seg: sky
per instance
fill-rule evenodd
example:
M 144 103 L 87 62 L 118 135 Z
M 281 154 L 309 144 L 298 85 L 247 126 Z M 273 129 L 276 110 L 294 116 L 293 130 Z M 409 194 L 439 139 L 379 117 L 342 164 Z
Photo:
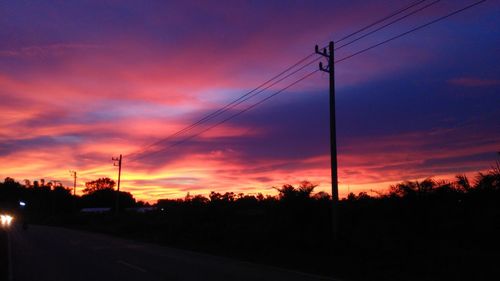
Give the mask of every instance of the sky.
M 313 52 L 316 44 L 323 46 L 415 2 L 411 1 L 65 1 L 20 1 L 0 2 L 0 178 L 59 180 L 71 187 L 70 169 L 77 171 L 78 195 L 86 182 L 101 177 L 117 178 L 117 170 L 110 158 L 123 154 L 122 190 L 132 192 L 137 199 L 154 202 L 158 199 L 184 197 L 187 193 L 208 195 L 209 191 L 277 194 L 272 187 L 307 180 L 319 185 L 316 191 L 330 191 L 329 107 L 328 74 L 319 72 L 257 106 L 211 129 L 207 129 L 281 89 L 319 67 L 315 63 L 201 126 L 171 138 L 167 137 L 226 105 Z M 341 62 L 335 64 L 337 133 L 340 196 L 351 192 L 384 192 L 391 183 L 434 177 L 451 180 L 454 175 L 487 170 L 499 158 L 500 134 L 500 1 L 490 0 L 454 16 Z M 475 2 L 443 0 L 422 2 L 414 8 L 421 11 L 336 51 L 334 56 L 339 59 Z

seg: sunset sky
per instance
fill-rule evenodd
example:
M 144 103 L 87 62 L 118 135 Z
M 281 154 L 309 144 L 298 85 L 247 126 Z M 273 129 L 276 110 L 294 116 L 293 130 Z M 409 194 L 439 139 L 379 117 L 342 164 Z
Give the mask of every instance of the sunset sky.
M 69 170 L 77 170 L 80 191 L 86 181 L 106 176 L 116 179 L 118 173 L 110 158 L 123 154 L 122 189 L 133 193 L 136 198 L 152 202 L 158 199 L 182 197 L 187 193 L 206 194 L 212 191 L 276 194 L 271 187 L 306 180 L 319 184 L 317 191 L 330 191 L 328 103 L 328 74 L 320 72 L 259 106 L 217 127 L 176 146 L 168 141 L 155 145 L 135 160 L 129 155 L 187 126 L 244 94 L 315 50 L 314 44 L 325 45 L 416 1 L 156 1 L 97 1 L 5 1 L 0 4 L 0 178 L 61 180 L 65 185 L 72 185 Z M 470 173 L 487 169 L 499 158 L 500 142 L 500 1 L 491 0 L 440 22 L 357 56 L 336 65 L 339 168 L 340 193 L 380 190 L 397 181 L 421 179 L 426 177 L 449 178 L 458 173 Z M 419 13 L 338 51 L 336 57 L 341 58 L 474 2 L 442 0 Z M 208 127 L 271 94 L 316 68 L 315 62 L 302 71 L 213 121 L 175 139 L 179 141 Z M 433 2 L 425 1 L 418 8 Z

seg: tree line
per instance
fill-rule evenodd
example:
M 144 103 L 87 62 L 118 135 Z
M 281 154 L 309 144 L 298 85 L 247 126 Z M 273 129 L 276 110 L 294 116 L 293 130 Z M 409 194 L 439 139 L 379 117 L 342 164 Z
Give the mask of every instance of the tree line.
M 30 221 L 37 222 L 63 215 L 68 215 L 76 213 L 83 208 L 108 207 L 115 207 L 114 202 L 119 195 L 119 208 L 122 209 L 133 207 L 146 205 L 146 203 L 136 200 L 131 193 L 120 191 L 118 195 L 115 188 L 115 181 L 109 178 L 100 178 L 86 183 L 81 196 L 72 195 L 73 189 L 62 185 L 60 181 L 46 181 L 43 179 L 36 181 L 25 180 L 21 183 L 12 178 L 7 177 L 0 184 L 0 209 L 13 211 L 14 212 L 18 211 L 18 203 L 23 201 L 26 205 L 26 215 Z
M 184 198 L 157 200 L 156 211 L 142 214 L 122 212 L 120 216 L 101 214 L 83 214 L 72 211 L 74 198 L 78 207 L 113 205 L 116 192 L 112 180 L 100 179 L 87 183 L 84 196 L 72 197 L 70 189 L 55 185 L 48 189 L 47 184 L 21 184 L 9 178 L 0 183 L 0 199 L 15 194 L 31 197 L 45 213 L 54 219 L 45 223 L 74 227 L 178 247 L 224 255 L 318 273 L 335 274 L 340 278 L 362 280 L 485 280 L 492 274 L 500 274 L 496 262 L 500 257 L 500 166 L 497 162 L 490 170 L 478 173 L 470 178 L 461 174 L 452 180 L 426 179 L 419 181 L 405 181 L 390 186 L 386 192 L 373 195 L 365 192 L 351 193 L 339 202 L 340 236 L 338 241 L 331 240 L 331 199 L 328 193 L 314 191 L 318 185 L 305 181 L 295 185 L 287 184 L 275 188 L 277 195 L 210 192 L 207 196 L 187 194 Z M 141 205 L 129 193 L 129 206 Z

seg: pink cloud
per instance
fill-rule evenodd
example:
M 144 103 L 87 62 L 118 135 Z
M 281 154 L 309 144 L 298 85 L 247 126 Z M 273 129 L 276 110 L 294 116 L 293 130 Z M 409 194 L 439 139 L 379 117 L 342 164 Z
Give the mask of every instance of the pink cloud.
M 500 85 L 500 80 L 498 79 L 488 79 L 482 78 L 466 77 L 463 77 L 459 78 L 455 78 L 448 80 L 448 83 L 454 85 L 468 87 L 482 87 L 495 86 Z
M 80 143 L 63 143 L 51 147 L 24 149 L 0 158 L 0 175 L 21 179 L 26 176 L 68 178 L 67 169 L 83 171 L 79 183 L 102 176 L 113 177 L 116 173 L 108 159 L 118 153 L 129 153 L 190 124 L 198 115 L 246 92 L 300 58 L 312 52 L 316 43 L 321 45 L 353 30 L 402 5 L 400 1 L 392 1 L 383 9 L 378 1 L 352 4 L 330 3 L 331 7 L 298 3 L 291 9 L 259 10 L 262 20 L 251 21 L 257 13 L 246 13 L 253 5 L 246 2 L 238 7 L 207 4 L 187 4 L 186 14 L 195 8 L 216 14 L 232 32 L 218 26 L 209 32 L 193 32 L 173 43 L 152 41 L 149 33 L 127 32 L 118 37 L 114 31 L 96 40 L 99 44 L 82 44 L 68 43 L 25 47 L 0 51 L 0 57 L 10 61 L 19 59 L 19 64 L 28 64 L 21 73 L 4 69 L 0 76 L 1 111 L 6 115 L 0 121 L 0 137 L 19 142 L 39 137 L 65 137 L 69 135 L 82 136 L 85 140 Z M 188 191 L 205 194 L 212 190 L 273 193 L 271 186 L 297 182 L 306 179 L 320 184 L 319 190 L 330 191 L 329 155 L 317 155 L 298 160 L 280 159 L 251 159 L 241 151 L 218 149 L 203 153 L 195 147 L 184 148 L 183 152 L 167 162 L 152 166 L 124 162 L 124 190 L 131 191 L 140 199 L 153 201 L 161 197 L 181 197 Z M 462 157 L 495 149 L 493 144 L 475 145 L 459 138 L 447 141 L 448 133 L 436 132 L 433 136 L 422 131 L 387 137 L 374 137 L 366 141 L 353 141 L 339 150 L 341 195 L 348 189 L 385 188 L 388 182 L 400 180 L 403 174 L 411 179 L 423 176 L 449 174 L 438 165 L 425 167 L 426 161 Z M 430 38 L 426 47 L 406 41 L 388 45 L 338 66 L 339 86 L 353 86 L 378 79 L 383 79 L 420 66 L 438 56 L 428 46 L 437 47 L 445 35 Z M 256 137 L 263 132 L 244 127 L 234 127 L 226 124 L 199 137 L 201 145 L 222 138 Z M 186 20 L 181 13 L 159 14 L 147 19 L 156 23 L 156 28 L 168 21 L 168 26 L 181 26 Z M 491 86 L 499 84 L 499 80 L 471 78 L 455 78 L 448 83 L 464 86 Z M 318 76 L 292 89 L 325 89 L 327 84 L 324 76 Z M 468 171 L 486 166 L 485 161 L 460 159 L 455 162 Z M 154 105 L 164 105 L 160 110 L 171 114 L 158 117 L 141 116 L 143 112 L 151 113 Z M 420 22 L 431 15 L 442 14 L 447 7 L 441 7 L 428 14 L 420 15 L 411 20 Z M 144 102 L 143 108 L 130 109 L 134 103 Z M 112 116 L 94 118 L 108 110 Z M 429 148 L 436 139 L 442 147 Z M 450 143 L 458 143 L 455 147 L 443 149 Z M 161 179 L 172 180 L 165 185 Z M 146 185 L 140 180 L 151 180 Z M 316 63 L 308 69 L 316 69 Z M 374 38 L 378 42 L 384 38 Z
M 0 50 L 0 57 L 7 57 L 30 58 L 45 58 L 54 56 L 58 56 L 67 55 L 74 51 L 83 50 L 89 50 L 103 48 L 103 46 L 88 44 L 76 44 L 67 43 L 63 44 L 56 44 L 36 46 L 30 46 L 12 50 Z

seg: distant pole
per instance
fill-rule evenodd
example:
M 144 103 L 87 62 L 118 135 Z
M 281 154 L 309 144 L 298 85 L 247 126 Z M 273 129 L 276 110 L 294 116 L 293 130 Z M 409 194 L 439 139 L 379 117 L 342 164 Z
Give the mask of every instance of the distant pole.
M 73 190 L 73 196 L 76 196 L 76 183 L 77 173 L 76 171 L 72 171 L 71 169 L 70 174 L 73 178 L 74 187 Z
M 115 203 L 115 213 L 118 214 L 119 212 L 119 199 L 120 185 L 121 177 L 122 159 L 122 154 L 120 154 L 118 158 L 112 158 L 113 162 L 114 160 L 114 166 L 118 166 L 119 167 L 118 174 L 117 189 Z
M 77 211 L 76 210 L 76 184 L 77 172 L 73 170 L 68 171 L 73 178 L 73 185 L 74 183 L 73 189 L 73 193 L 72 204 L 73 212 Z
M 330 141 L 331 163 L 331 174 L 332 196 L 332 229 L 333 239 L 337 241 L 339 234 L 339 223 L 338 204 L 339 200 L 338 187 L 338 174 L 337 155 L 336 132 L 336 117 L 335 98 L 334 53 L 334 44 L 331 40 L 328 46 L 328 51 L 325 47 L 321 52 L 317 44 L 315 47 L 315 52 L 328 59 L 328 65 L 326 69 L 320 61 L 319 66 L 319 70 L 329 73 L 329 97 L 330 129 Z

